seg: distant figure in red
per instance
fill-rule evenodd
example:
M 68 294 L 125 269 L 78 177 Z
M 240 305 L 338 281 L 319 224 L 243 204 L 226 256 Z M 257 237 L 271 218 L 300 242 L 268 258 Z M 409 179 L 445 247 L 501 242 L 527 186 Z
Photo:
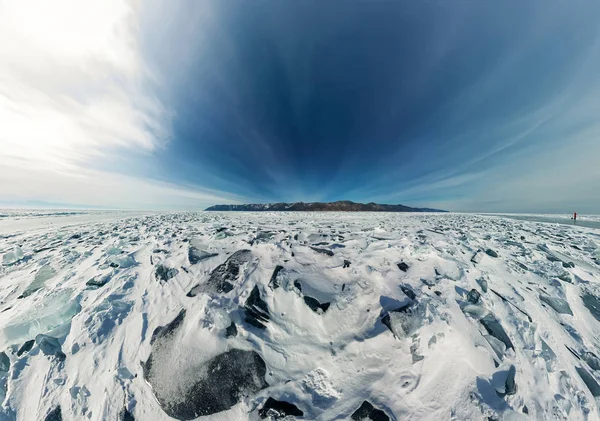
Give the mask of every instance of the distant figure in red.
M 574 216 L 573 219 L 576 220 L 577 218 L 577 212 L 574 212 Z

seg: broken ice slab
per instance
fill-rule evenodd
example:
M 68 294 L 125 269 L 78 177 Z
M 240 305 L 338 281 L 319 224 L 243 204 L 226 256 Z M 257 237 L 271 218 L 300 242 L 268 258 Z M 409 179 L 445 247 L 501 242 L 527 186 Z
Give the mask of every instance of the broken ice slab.
M 498 253 L 495 251 L 491 249 L 486 249 L 485 253 L 489 256 L 495 258 L 499 257 L 498 256 Z
M 596 371 L 600 370 L 600 358 L 598 358 L 593 352 L 587 351 L 585 351 L 581 353 L 581 358 L 588 363 L 588 364 L 592 370 L 596 370 Z
M 8 252 L 3 255 L 3 264 L 7 266 L 17 263 L 19 260 L 23 259 L 24 255 L 23 251 L 22 251 L 21 247 L 17 246 L 15 246 L 12 251 Z
M 545 360 L 546 364 L 546 368 L 549 373 L 555 371 L 555 368 L 557 356 L 547 343 L 543 340 L 541 340 L 541 348 L 540 357 Z
M 265 324 L 270 320 L 270 315 L 268 307 L 266 303 L 262 298 L 258 286 L 255 285 L 250 295 L 246 301 L 245 306 L 246 314 L 245 321 L 250 324 L 260 329 L 264 329 L 266 328 Z
M 480 297 L 481 297 L 480 293 L 476 290 L 475 289 L 471 289 L 467 295 L 467 301 L 471 303 L 472 304 L 478 304 L 480 301 Z
M 513 395 L 517 392 L 517 388 L 515 380 L 516 372 L 516 367 L 512 364 L 510 368 L 509 367 L 507 378 L 505 384 L 505 391 L 506 395 Z
M 547 304 L 559 314 L 564 314 L 573 315 L 572 311 L 567 301 L 563 299 L 555 297 L 551 297 L 544 294 L 539 295 L 540 300 Z
M 484 337 L 488 342 L 496 354 L 501 360 L 502 358 L 503 360 L 506 349 L 506 345 L 501 341 L 495 337 L 490 335 L 484 335 Z
M 584 291 L 581 297 L 585 307 L 589 310 L 593 317 L 600 321 L 600 299 L 593 294 L 587 291 Z
M 111 280 L 112 276 L 112 274 L 104 274 L 106 275 L 97 276 L 87 281 L 86 284 L 87 286 L 100 288 L 101 287 L 105 285 Z
M 107 263 L 112 267 L 125 269 L 138 265 L 134 258 L 132 253 L 129 255 L 112 255 L 107 259 Z
M 480 285 L 480 286 L 483 292 L 486 293 L 487 293 L 488 289 L 488 283 L 486 279 L 480 278 L 475 281 Z
M 312 297 L 308 296 L 304 296 L 304 301 L 307 306 L 312 310 L 317 313 L 325 313 L 328 309 L 329 308 L 331 303 L 329 302 L 322 303 L 318 300 Z
M 384 314 L 380 321 L 398 338 L 401 339 L 414 333 L 421 327 L 425 314 L 425 303 L 420 303 L 416 305 L 407 304 Z
M 156 268 L 155 272 L 155 276 L 157 280 L 161 282 L 165 282 L 174 277 L 179 273 L 178 269 L 174 268 L 170 268 L 166 266 L 159 264 Z
M 75 316 L 81 309 L 78 296 L 73 299 L 71 290 L 61 290 L 46 295 L 27 311 L 11 319 L 0 331 L 0 350 L 5 346 L 24 342 L 30 339 L 41 333 L 46 333 L 58 327 L 69 323 L 73 316 Z
M 120 416 L 120 417 L 119 421 L 135 421 L 135 419 L 133 415 L 129 412 L 127 408 L 124 408 Z
M 563 267 L 568 268 L 572 268 L 575 266 L 571 258 L 561 253 L 552 250 L 547 246 L 543 244 L 538 245 L 538 249 L 546 253 L 548 260 L 552 261 L 561 262 Z
M 309 247 L 314 251 L 329 256 L 333 256 L 334 254 L 331 250 L 327 249 L 320 248 L 314 247 Z
M 9 371 L 10 367 L 10 360 L 6 353 L 3 351 L 4 352 L 0 352 L 0 377 L 1 377 Z
M 371 403 L 367 401 L 363 401 L 360 407 L 351 415 L 351 419 L 355 421 L 362 421 L 366 420 L 377 421 L 389 421 L 389 416 L 383 411 L 379 409 L 374 407 Z
M 505 344 L 507 349 L 514 349 L 514 346 L 504 329 L 500 323 L 492 313 L 487 314 L 487 315 L 480 319 L 480 323 L 482 324 L 489 334 L 495 337 L 501 341 Z
M 409 267 L 405 262 L 401 262 L 397 264 L 398 267 L 401 271 L 406 272 L 408 271 Z
M 478 320 L 491 313 L 486 308 L 478 304 L 469 304 L 471 303 L 461 306 L 462 311 L 465 313 Z
M 198 263 L 202 261 L 218 255 L 218 253 L 210 253 L 199 249 L 195 246 L 191 245 L 188 250 L 188 258 L 189 262 L 193 265 Z
M 472 255 L 471 262 L 478 264 L 479 263 L 480 263 L 483 256 L 483 254 L 481 250 L 477 250 L 473 256 Z
M 26 342 L 21 346 L 17 352 L 17 356 L 20 356 L 24 354 L 24 353 L 28 353 L 32 348 L 35 342 L 35 340 L 34 339 L 26 341 Z
M 285 268 L 281 265 L 277 265 L 274 270 L 270 279 L 269 285 L 272 289 L 276 289 L 280 287 L 280 283 L 278 279 L 279 272 Z
M 499 396 L 503 397 L 507 395 L 514 395 L 517 390 L 515 379 L 516 373 L 516 369 L 514 365 L 511 365 L 507 371 L 495 373 L 494 378 L 495 387 L 496 391 Z M 500 382 L 502 383 L 495 383 Z
M 161 355 L 164 340 L 169 341 L 170 337 L 165 337 L 154 344 L 149 359 L 144 365 L 144 375 L 164 412 L 171 417 L 181 420 L 191 420 L 203 416 L 215 414 L 229 409 L 235 405 L 245 396 L 252 395 L 268 386 L 265 380 L 266 368 L 264 360 L 254 351 L 248 351 L 237 349 L 232 349 L 216 356 L 207 361 L 201 366 L 190 367 L 184 378 L 177 377 L 162 365 L 169 363 L 170 355 Z
M 238 334 L 236 325 L 235 324 L 232 320 L 231 323 L 226 329 L 226 330 L 225 334 L 226 338 L 234 337 Z
M 25 290 L 22 295 L 23 298 L 28 296 L 32 294 L 45 286 L 45 282 L 55 276 L 56 273 L 53 268 L 49 265 L 45 265 L 39 269 L 35 276 L 33 281 Z
M 249 250 L 238 250 L 229 257 L 226 262 L 218 266 L 212 271 L 208 281 L 203 284 L 196 284 L 187 294 L 188 297 L 194 297 L 202 292 L 219 293 L 226 293 L 231 291 L 234 287 L 233 282 L 237 281 L 240 273 L 240 266 L 250 261 L 252 257 L 252 252 Z
M 406 296 L 412 300 L 414 300 L 416 299 L 416 295 L 412 289 L 408 286 L 400 286 L 400 287 L 402 291 Z
M 58 406 L 57 407 L 47 414 L 46 419 L 45 417 L 44 421 L 63 421 L 61 408 L 62 407 Z
M 600 386 L 594 377 L 586 370 L 582 367 L 576 366 L 576 370 L 594 397 L 600 396 Z
M 303 411 L 301 410 L 295 405 L 289 402 L 276 400 L 270 397 L 269 397 L 263 406 L 259 411 L 259 416 L 263 419 L 267 418 L 272 419 L 277 419 L 300 416 L 300 417 L 304 415 Z
M 42 352 L 46 355 L 51 356 L 57 355 L 62 350 L 61 345 L 57 338 L 42 334 L 36 335 L 35 341 L 38 346 Z

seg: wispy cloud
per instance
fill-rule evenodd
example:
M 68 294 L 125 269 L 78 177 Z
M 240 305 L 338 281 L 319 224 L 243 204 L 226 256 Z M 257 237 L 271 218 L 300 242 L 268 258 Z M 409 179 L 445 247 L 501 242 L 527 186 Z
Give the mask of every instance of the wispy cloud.
M 142 3 L 119 0 L 88 1 L 70 0 L 42 1 L 24 0 L 0 1 L 0 139 L 0 177 L 4 180 L 0 187 L 0 198 L 14 194 L 9 186 L 19 184 L 22 197 L 29 193 L 36 200 L 52 191 L 61 196 L 74 196 L 64 191 L 75 187 L 83 178 L 96 187 L 96 191 L 70 198 L 80 203 L 98 202 L 98 188 L 113 188 L 116 175 L 105 170 L 116 165 L 118 156 L 127 156 L 129 164 L 164 150 L 170 142 L 173 111 L 152 93 L 160 82 L 140 54 L 138 10 Z M 136 201 L 145 206 L 150 204 L 144 193 L 157 191 L 157 182 L 136 178 L 134 185 L 145 184 L 144 189 L 130 189 L 131 196 L 122 205 L 135 206 Z M 218 200 L 214 197 L 197 193 L 195 188 L 169 188 L 170 195 L 179 194 L 188 201 L 194 197 L 200 201 Z M 132 173 L 133 168 L 118 168 L 119 172 Z M 114 194 L 108 203 L 117 207 Z M 23 169 L 31 171 L 24 178 Z M 132 181 L 124 177 L 122 184 Z

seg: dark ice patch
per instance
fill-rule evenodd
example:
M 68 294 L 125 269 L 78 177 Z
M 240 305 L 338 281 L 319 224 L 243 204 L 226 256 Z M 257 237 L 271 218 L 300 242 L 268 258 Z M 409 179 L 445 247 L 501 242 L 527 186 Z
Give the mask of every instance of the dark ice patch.
M 294 287 L 297 288 L 297 289 L 301 294 L 302 290 L 302 286 L 300 281 L 299 280 L 295 280 L 293 283 Z
M 328 309 L 330 307 L 330 303 L 328 302 L 324 303 L 320 303 L 317 299 L 308 296 L 304 296 L 304 301 L 308 307 L 312 310 L 317 313 L 325 313 Z
M 397 264 L 397 266 L 401 271 L 406 272 L 408 271 L 409 267 L 405 262 L 401 262 Z
M 575 367 L 578 373 L 590 391 L 594 397 L 600 396 L 600 386 L 593 376 L 586 370 L 582 367 Z
M 267 304 L 265 302 L 261 297 L 259 288 L 255 285 L 250 295 L 246 301 L 245 306 L 246 314 L 245 321 L 250 324 L 258 328 L 262 329 L 266 328 L 265 324 L 270 320 L 270 315 Z
M 540 244 L 537 248 L 546 253 L 548 261 L 556 262 L 560 262 L 564 268 L 572 268 L 575 266 L 568 256 L 550 249 L 544 244 Z
M 487 280 L 483 279 L 484 278 L 480 278 L 475 281 L 480 285 L 480 286 L 483 292 L 486 293 L 487 293 L 488 289 L 488 284 Z
M 516 373 L 516 367 L 512 364 L 509 369 L 505 371 L 501 371 L 494 373 L 492 378 L 491 383 L 496 391 L 496 394 L 500 397 L 504 397 L 508 395 L 512 395 L 516 394 L 517 390 L 517 386 L 515 381 Z
M 56 356 L 58 359 L 63 360 L 67 357 L 65 355 L 62 351 L 62 348 L 60 343 L 57 338 L 53 337 L 43 334 L 38 334 L 35 339 L 35 341 L 40 349 L 45 355 L 50 356 Z
M 381 318 L 381 322 L 393 333 L 395 337 L 400 338 L 413 333 L 417 329 L 420 322 L 418 319 L 417 311 L 417 307 L 413 306 L 410 304 L 405 304 L 395 309 L 388 312 L 385 312 Z
M 166 337 L 173 333 L 182 323 L 186 315 L 186 310 L 182 309 L 178 315 L 171 322 L 166 325 L 157 327 L 154 331 L 152 335 L 150 343 L 153 344 L 158 340 Z
M 218 253 L 210 253 L 203 250 L 199 250 L 199 249 L 193 246 L 190 246 L 188 250 L 188 258 L 189 262 L 193 265 L 198 263 L 202 261 L 218 255 Z
M 120 417 L 120 421 L 135 421 L 135 417 L 126 409 L 128 408 L 124 408 L 122 412 Z
M 61 407 L 59 406 L 53 410 L 49 413 L 47 415 L 44 421 L 63 421 Z
M 269 286 L 273 289 L 277 289 L 280 285 L 279 280 L 277 279 L 280 272 L 280 271 L 284 269 L 284 267 L 280 265 L 277 265 L 274 270 L 270 279 Z
M 334 254 L 332 250 L 314 247 L 309 247 L 314 251 L 329 256 L 333 256 Z
M 505 394 L 508 395 L 512 395 L 516 394 L 517 388 L 515 380 L 516 374 L 516 367 L 512 364 L 510 368 L 509 367 L 507 378 L 505 384 Z
M 471 262 L 477 264 L 481 262 L 482 255 L 481 250 L 476 251 L 478 252 L 473 253 L 475 254 L 471 257 Z
M 245 249 L 237 251 L 230 256 L 227 261 L 220 265 L 212 271 L 208 281 L 204 284 L 198 284 L 191 289 L 187 294 L 188 297 L 194 297 L 203 291 L 214 293 L 227 293 L 234 289 L 233 283 L 238 279 L 240 272 L 240 266 L 250 261 L 252 254 L 250 250 Z
M 592 370 L 600 370 L 600 358 L 599 358 L 592 352 L 588 351 L 584 351 L 581 355 L 581 358 L 586 361 Z
M 230 325 L 226 328 L 226 337 L 228 338 L 237 336 L 238 330 L 237 332 L 237 328 L 234 322 L 232 321 Z
M 153 361 L 152 353 L 145 365 L 144 375 L 150 384 L 155 395 L 161 407 L 168 416 L 181 420 L 190 420 L 228 410 L 235 405 L 245 396 L 252 395 L 268 386 L 265 380 L 266 366 L 264 360 L 254 351 L 246 351 L 238 349 L 232 349 L 209 360 L 202 366 L 196 369 L 198 376 L 191 385 L 181 385 L 181 393 L 175 396 L 163 394 L 163 389 L 160 384 L 161 381 L 177 381 L 177 379 L 154 379 Z
M 263 419 L 269 417 L 272 419 L 278 419 L 283 418 L 289 416 L 302 416 L 304 415 L 303 411 L 299 409 L 296 405 L 288 402 L 276 400 L 270 397 L 269 397 L 263 406 L 259 411 L 259 416 Z
M 489 290 L 505 302 L 513 307 L 523 314 L 528 318 L 529 322 L 533 322 L 533 320 L 531 316 L 525 311 L 502 295 L 496 291 L 492 289 Z
M 6 373 L 9 371 L 10 367 L 10 360 L 6 353 L 3 351 L 4 352 L 0 352 L 0 376 L 2 373 Z
M 500 323 L 493 314 L 490 313 L 481 319 L 480 318 L 480 322 L 484 327 L 488 333 L 492 336 L 496 338 L 504 343 L 507 349 L 511 348 L 514 349 L 514 346 L 509 337 Z
M 352 414 L 351 419 L 355 421 L 363 421 L 367 420 L 376 421 L 389 421 L 389 416 L 383 411 L 374 407 L 372 404 L 367 401 L 363 401 L 360 407 Z
M 156 279 L 162 282 L 165 282 L 174 277 L 179 273 L 178 269 L 174 268 L 169 268 L 163 265 L 157 265 L 155 272 L 155 275 Z
M 27 353 L 31 350 L 35 342 L 36 341 L 32 339 L 27 341 L 21 346 L 17 352 L 17 356 L 21 356 L 22 354 Z
M 86 285 L 91 287 L 95 287 L 99 288 L 104 286 L 111 280 L 112 276 L 111 274 L 106 274 L 101 276 L 97 276 L 92 278 L 86 282 Z
M 404 294 L 412 300 L 414 300 L 416 299 L 416 295 L 412 289 L 410 287 L 406 286 L 400 286 L 401 289 Z
M 498 253 L 495 251 L 491 249 L 486 249 L 485 253 L 489 256 L 495 258 L 499 257 L 498 256 Z
M 473 289 L 469 291 L 467 295 L 467 301 L 473 304 L 477 304 L 480 302 L 481 296 L 479 292 L 477 290 Z
M 567 301 L 563 299 L 555 297 L 551 297 L 544 294 L 540 294 L 539 297 L 540 300 L 548 305 L 559 314 L 564 314 L 573 315 L 572 311 Z
M 594 295 L 586 291 L 581 296 L 584 306 L 589 310 L 593 317 L 600 321 L 600 299 Z

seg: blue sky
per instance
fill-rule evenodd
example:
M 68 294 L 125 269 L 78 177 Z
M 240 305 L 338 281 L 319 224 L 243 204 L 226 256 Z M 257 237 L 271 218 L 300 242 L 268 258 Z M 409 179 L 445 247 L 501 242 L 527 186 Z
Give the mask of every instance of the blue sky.
M 133 2 L 109 0 L 84 7 L 74 0 L 48 2 L 26 1 L 1 3 L 0 36 L 15 42 L 0 45 L 0 118 L 11 123 L 0 128 L 0 204 L 39 202 L 123 208 L 194 209 L 218 203 L 351 200 L 426 206 L 459 211 L 600 213 L 600 43 L 599 2 L 581 1 L 576 7 L 565 2 L 343 2 L 313 2 L 163 1 Z

